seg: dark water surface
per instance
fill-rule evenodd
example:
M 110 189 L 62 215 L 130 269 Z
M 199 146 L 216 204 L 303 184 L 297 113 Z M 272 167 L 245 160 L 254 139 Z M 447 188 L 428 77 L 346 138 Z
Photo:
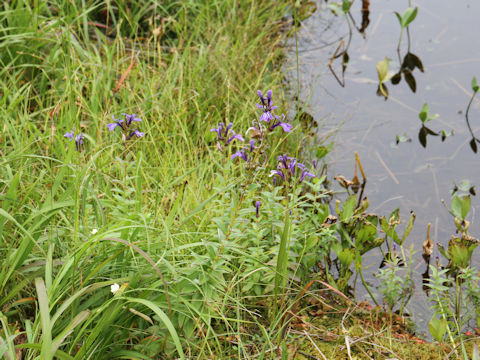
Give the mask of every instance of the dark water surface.
M 370 23 L 365 33 L 365 40 L 355 28 L 348 52 L 350 60 L 345 73 L 345 87 L 341 87 L 329 69 L 328 64 L 341 40 L 348 42 L 348 27 L 344 17 L 333 15 L 324 2 L 317 1 L 318 10 L 299 27 L 300 97 L 319 124 L 322 137 L 330 136 L 334 143 L 334 149 L 329 158 L 329 172 L 330 176 L 341 174 L 351 179 L 354 171 L 354 151 L 358 152 L 368 179 L 365 192 L 370 201 L 370 210 L 380 215 L 387 215 L 396 208 L 400 207 L 403 223 L 407 222 L 410 209 L 418 215 L 414 228 L 405 245 L 414 247 L 415 293 L 407 308 L 412 314 L 420 330 L 424 331 L 432 314 L 428 300 L 422 290 L 421 275 L 426 269 L 421 254 L 428 222 L 432 224 L 432 240 L 445 245 L 455 230 L 453 219 L 441 203 L 442 198 L 450 205 L 450 192 L 455 185 L 468 178 L 480 193 L 480 153 L 474 154 L 469 145 L 471 138 L 465 119 L 465 111 L 472 93 L 470 84 L 473 76 L 480 77 L 480 1 L 424 0 L 412 3 L 412 7 L 418 6 L 418 15 L 409 28 L 411 42 L 409 50 L 421 59 L 425 71 L 414 70 L 416 93 L 412 92 L 404 79 L 397 85 L 387 84 L 390 95 L 387 101 L 376 95 L 378 85 L 376 63 L 386 57 L 390 58 L 390 71 L 396 72 L 400 66 L 397 51 L 400 27 L 394 11 L 401 13 L 408 7 L 408 0 L 371 0 L 369 17 Z M 431 113 L 438 113 L 439 117 L 428 124 L 432 130 L 454 131 L 454 135 L 441 142 L 440 137 L 427 137 L 427 148 L 422 147 L 418 139 L 421 123 L 417 115 L 425 102 L 429 104 Z M 479 238 L 480 220 L 477 215 L 480 205 L 478 195 L 472 198 L 472 208 L 468 219 L 472 222 L 471 235 Z M 480 137 L 480 101 L 475 100 L 470 110 L 470 121 L 475 134 Z M 296 84 L 295 38 L 290 41 L 289 65 L 291 72 L 292 84 Z M 365 262 L 374 265 L 369 268 L 371 282 L 381 260 L 378 253 L 367 258 Z M 361 1 L 357 0 L 352 7 L 352 14 L 359 28 L 361 23 Z M 405 134 L 413 140 L 394 146 L 396 136 Z M 407 34 L 404 33 L 401 51 L 402 58 L 407 53 Z M 341 59 L 337 59 L 333 66 L 341 78 Z M 480 265 L 478 248 L 474 254 L 473 264 Z M 432 259 L 439 253 L 436 247 Z

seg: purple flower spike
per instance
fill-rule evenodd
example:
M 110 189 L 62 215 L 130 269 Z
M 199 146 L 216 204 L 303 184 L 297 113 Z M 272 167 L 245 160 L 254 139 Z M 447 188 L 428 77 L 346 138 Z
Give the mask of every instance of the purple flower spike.
M 76 148 L 79 152 L 81 149 L 81 147 L 83 144 L 84 135 L 80 133 L 79 135 L 75 136 L 75 142 Z
M 256 209 L 256 216 L 258 219 L 259 215 L 259 211 L 261 204 L 261 202 L 260 201 L 256 201 L 255 205 Z
M 268 90 L 267 93 L 267 98 L 264 97 L 262 92 L 258 89 L 257 93 L 261 101 L 261 106 L 260 104 L 256 104 L 257 108 L 258 108 L 263 111 L 263 112 L 259 120 L 264 121 L 268 123 L 272 120 L 274 120 L 273 110 L 274 110 L 278 107 L 276 106 L 272 106 L 272 90 Z
M 231 159 L 233 159 L 237 157 L 241 157 L 245 162 L 248 162 L 248 160 L 247 156 L 243 150 L 240 150 L 238 151 L 234 154 L 232 155 Z
M 253 140 L 250 140 L 250 152 L 252 152 L 255 148 L 255 140 L 251 139 Z
M 75 127 L 72 131 L 68 132 L 63 136 L 67 138 L 71 141 L 74 140 L 75 142 L 76 150 L 79 151 L 81 150 L 81 147 L 84 143 L 83 138 L 84 140 L 84 135 L 80 133 L 79 134 L 75 136 Z
M 313 167 L 315 170 L 317 167 L 317 159 L 315 159 L 312 161 Z

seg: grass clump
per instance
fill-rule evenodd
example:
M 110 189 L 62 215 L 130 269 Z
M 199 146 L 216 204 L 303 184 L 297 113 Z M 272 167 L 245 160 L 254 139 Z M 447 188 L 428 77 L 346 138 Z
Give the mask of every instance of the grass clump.
M 281 56 L 279 45 L 285 35 L 280 31 L 288 3 L 235 1 L 83 1 L 19 1 L 4 2 L 0 7 L 0 88 L 2 103 L 0 187 L 0 263 L 0 352 L 4 357 L 81 359 L 146 358 L 204 357 L 223 352 L 225 344 L 212 325 L 220 321 L 230 326 L 231 318 L 225 318 L 226 308 L 242 307 L 234 295 L 237 289 L 231 267 L 222 259 L 212 270 L 208 253 L 216 249 L 208 235 L 211 220 L 225 202 L 216 202 L 228 185 L 222 173 L 224 166 L 215 153 L 215 135 L 208 130 L 221 121 L 250 124 L 257 88 L 280 86 L 282 75 L 277 63 Z M 138 130 L 146 135 L 125 141 L 118 130 L 109 132 L 106 125 L 123 112 L 139 116 Z M 73 129 L 84 136 L 81 145 L 63 137 Z

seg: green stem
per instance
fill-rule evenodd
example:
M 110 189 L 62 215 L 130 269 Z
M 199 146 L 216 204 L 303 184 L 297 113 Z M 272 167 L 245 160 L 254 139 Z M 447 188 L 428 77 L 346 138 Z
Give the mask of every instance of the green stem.
M 380 306 L 373 295 L 368 286 L 363 276 L 362 270 L 360 266 L 359 272 L 362 282 L 367 291 L 374 302 L 377 306 Z

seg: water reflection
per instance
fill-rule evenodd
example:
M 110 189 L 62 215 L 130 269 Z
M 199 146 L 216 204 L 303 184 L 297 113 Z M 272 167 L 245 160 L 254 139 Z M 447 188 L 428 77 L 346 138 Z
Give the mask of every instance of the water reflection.
M 300 80 L 300 99 L 309 103 L 304 109 L 319 123 L 318 138 L 335 136 L 334 151 L 329 154 L 329 174 L 352 174 L 351 158 L 347 155 L 358 151 L 369 182 L 366 189 L 373 212 L 387 214 L 399 206 L 403 215 L 413 209 L 417 215 L 416 225 L 407 241 L 417 252 L 412 267 L 418 284 L 429 275 L 427 264 L 421 255 L 427 224 L 431 223 L 431 240 L 446 247 L 456 228 L 451 216 L 442 205 L 441 198 L 451 198 L 450 188 L 464 178 L 476 179 L 480 177 L 480 166 L 471 146 L 480 147 L 480 126 L 474 119 L 480 108 L 478 97 L 473 99 L 471 90 L 462 85 L 470 82 L 480 63 L 480 48 L 471 46 L 480 27 L 476 18 L 480 10 L 480 3 L 462 0 L 454 3 L 425 0 L 418 3 L 418 17 L 406 31 L 401 53 L 396 52 L 399 29 L 393 10 L 400 3 L 389 0 L 368 4 L 368 25 L 358 37 L 363 4 L 357 0 L 350 10 L 353 36 L 348 48 L 349 33 L 348 22 L 333 14 L 323 1 L 317 1 L 318 9 L 314 16 L 304 22 L 299 32 Z M 392 77 L 400 73 L 399 83 L 408 86 L 397 86 L 389 79 L 390 101 L 382 101 L 374 95 L 378 85 L 375 64 L 386 55 L 391 59 Z M 429 300 L 418 285 L 408 309 L 414 315 L 419 328 L 425 330 L 432 314 L 429 308 Z M 367 281 L 375 282 L 374 274 L 383 260 L 382 253 L 370 253 L 364 260 L 366 266 L 372 265 L 364 273 Z M 441 116 L 426 124 L 419 122 L 419 110 L 426 103 Z M 476 215 L 480 209 L 478 200 L 472 200 L 472 210 L 468 216 L 473 234 L 480 232 L 480 224 Z M 435 247 L 428 262 L 434 265 L 436 256 L 443 257 Z M 408 72 L 415 78 L 415 93 L 407 80 Z M 335 54 L 332 64 L 339 78 L 334 77 L 328 65 Z M 420 139 L 420 132 L 426 133 L 425 149 Z M 470 100 L 469 119 L 466 127 L 466 107 Z M 474 256 L 473 265 L 479 266 L 479 259 Z M 348 62 L 342 57 L 345 50 L 348 55 Z M 290 64 L 296 69 L 294 55 Z M 429 134 L 422 126 L 439 135 Z M 296 72 L 292 70 L 292 77 L 296 79 Z M 344 45 L 336 51 L 343 39 Z M 392 149 L 392 140 L 398 147 Z M 346 85 L 340 87 L 338 79 Z M 447 139 L 453 131 L 455 136 Z M 442 134 L 445 141 L 441 143 Z

